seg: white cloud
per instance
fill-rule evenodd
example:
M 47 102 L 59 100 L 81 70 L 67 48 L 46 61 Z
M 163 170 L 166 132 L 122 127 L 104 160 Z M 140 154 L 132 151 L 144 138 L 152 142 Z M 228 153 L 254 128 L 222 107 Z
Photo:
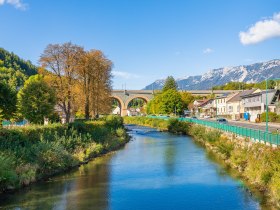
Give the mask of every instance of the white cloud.
M 131 79 L 140 78 L 140 76 L 135 74 L 127 73 L 129 72 L 117 71 L 112 71 L 113 76 L 118 77 L 125 79 Z
M 253 25 L 245 32 L 240 32 L 239 35 L 240 40 L 243 45 L 254 44 L 258 43 L 271 38 L 280 36 L 280 13 L 276 13 L 278 14 L 274 14 L 274 16 L 257 22 Z
M 9 4 L 13 6 L 17 9 L 23 10 L 27 9 L 27 4 L 23 3 L 22 0 L 0 0 L 0 6 L 5 4 Z
M 207 48 L 203 50 L 203 54 L 209 54 L 214 52 L 214 50 L 210 48 Z

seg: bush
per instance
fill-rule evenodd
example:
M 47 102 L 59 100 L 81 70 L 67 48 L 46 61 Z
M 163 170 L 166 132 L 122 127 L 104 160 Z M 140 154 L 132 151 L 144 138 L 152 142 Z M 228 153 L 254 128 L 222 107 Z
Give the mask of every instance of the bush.
M 14 168 L 15 166 L 15 160 L 10 154 L 6 154 L 2 153 L 0 155 L 0 191 L 8 187 L 16 185 L 18 181 L 18 177 L 16 173 Z
M 118 128 L 123 127 L 123 118 L 117 115 L 109 115 L 107 116 L 105 121 L 107 126 L 113 129 L 117 129 Z
M 271 122 L 277 122 L 279 119 L 279 115 L 278 117 L 277 113 L 273 112 L 268 112 L 268 121 Z M 262 113 L 260 117 L 262 122 L 266 122 L 266 113 L 264 113 L 266 112 Z
M 37 126 L 35 125 L 23 128 L 0 129 L 0 192 L 10 187 L 14 188 L 22 185 L 26 185 L 36 180 L 70 168 L 90 158 L 95 157 L 107 151 L 118 148 L 129 140 L 129 138 L 123 126 L 121 117 L 112 116 L 101 120 L 85 122 L 81 121 L 68 124 L 69 125 L 54 124 L 46 126 Z
M 186 122 L 182 122 L 177 119 L 172 119 L 168 120 L 168 131 L 172 133 L 183 134 L 187 134 L 189 132 L 189 128 L 190 124 Z

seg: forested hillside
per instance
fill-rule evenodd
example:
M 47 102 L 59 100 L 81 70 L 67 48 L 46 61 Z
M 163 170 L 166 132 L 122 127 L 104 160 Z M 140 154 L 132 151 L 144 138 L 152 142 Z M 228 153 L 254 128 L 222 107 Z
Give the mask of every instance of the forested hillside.
M 30 61 L 26 61 L 20 58 L 16 55 L 13 53 L 11 53 L 2 48 L 0 48 L 0 82 L 3 82 L 9 84 L 9 86 L 13 88 L 13 89 L 17 89 L 22 86 L 23 86 L 24 82 L 28 77 L 32 75 L 37 74 L 37 67 L 33 65 Z

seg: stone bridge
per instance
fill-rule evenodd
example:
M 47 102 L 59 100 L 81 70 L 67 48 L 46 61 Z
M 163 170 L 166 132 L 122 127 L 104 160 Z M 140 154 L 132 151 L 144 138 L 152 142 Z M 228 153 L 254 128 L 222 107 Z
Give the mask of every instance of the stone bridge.
M 112 95 L 111 97 L 115 99 L 119 102 L 121 112 L 121 116 L 126 116 L 129 103 L 130 102 L 134 99 L 138 98 L 142 99 L 146 102 L 148 102 L 154 97 L 154 93 L 158 92 L 158 90 L 114 90 L 112 91 Z M 218 96 L 229 93 L 237 92 L 237 90 L 190 90 L 185 91 L 197 96 L 206 96 L 213 93 L 217 96 Z
M 134 99 L 138 98 L 143 99 L 146 103 L 150 101 L 154 96 L 154 92 L 151 90 L 114 90 L 112 91 L 112 95 L 111 97 L 115 99 L 119 102 L 121 112 L 121 116 L 126 116 L 129 103 L 130 102 Z

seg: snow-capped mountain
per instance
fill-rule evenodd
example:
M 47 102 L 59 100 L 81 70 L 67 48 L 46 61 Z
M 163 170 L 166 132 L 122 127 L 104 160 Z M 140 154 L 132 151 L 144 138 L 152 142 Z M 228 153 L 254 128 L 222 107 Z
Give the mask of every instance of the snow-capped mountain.
M 178 85 L 179 89 L 190 90 L 204 90 L 211 89 L 212 86 L 222 85 L 232 81 L 236 81 L 249 83 L 253 83 L 260 82 L 268 78 L 272 79 L 273 78 L 280 78 L 280 59 L 276 59 L 266 62 L 257 63 L 250 65 L 244 65 L 233 67 L 228 67 L 213 69 L 209 71 L 202 75 L 185 77 L 185 78 L 176 80 Z M 163 86 L 165 81 L 164 79 L 160 79 L 145 87 L 144 90 L 161 89 Z

